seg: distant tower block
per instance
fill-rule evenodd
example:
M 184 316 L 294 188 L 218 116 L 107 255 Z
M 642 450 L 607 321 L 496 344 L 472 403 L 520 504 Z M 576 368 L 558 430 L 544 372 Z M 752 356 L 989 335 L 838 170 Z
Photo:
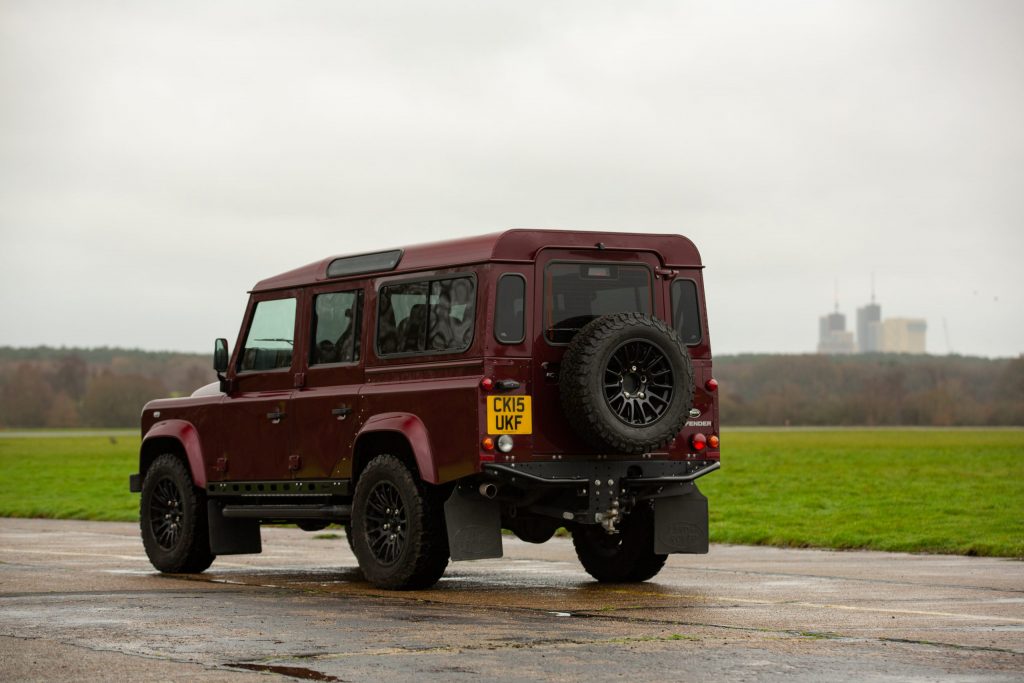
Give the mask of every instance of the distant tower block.
M 881 320 L 881 306 L 873 302 L 857 309 L 857 342 L 858 350 L 863 353 L 881 352 L 880 326 Z
M 819 335 L 818 352 L 824 354 L 849 354 L 855 351 L 853 333 L 846 330 L 846 317 L 837 311 L 819 318 Z

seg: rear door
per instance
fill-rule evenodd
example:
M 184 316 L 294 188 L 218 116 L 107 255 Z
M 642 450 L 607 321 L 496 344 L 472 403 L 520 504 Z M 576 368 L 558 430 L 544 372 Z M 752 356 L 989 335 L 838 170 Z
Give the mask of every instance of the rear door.
M 546 249 L 539 253 L 536 262 L 534 297 L 535 338 L 533 344 L 534 448 L 537 453 L 594 453 L 566 423 L 562 411 L 558 386 L 561 359 L 568 345 L 579 329 L 595 318 L 612 313 L 635 311 L 665 319 L 664 294 L 657 271 L 663 264 L 654 252 L 606 249 L 564 250 Z
M 365 346 L 364 293 L 362 285 L 354 286 L 350 283 L 345 286 L 320 287 L 310 292 L 308 348 L 303 350 L 307 367 L 301 386 L 292 395 L 291 454 L 289 464 L 295 477 L 304 479 L 317 478 L 351 478 L 351 451 L 359 417 L 358 399 L 364 376 L 362 359 Z

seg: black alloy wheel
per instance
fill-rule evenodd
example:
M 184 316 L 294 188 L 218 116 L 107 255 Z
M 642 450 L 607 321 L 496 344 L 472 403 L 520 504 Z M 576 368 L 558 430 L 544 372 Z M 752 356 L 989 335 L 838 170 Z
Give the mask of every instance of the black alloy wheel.
M 635 426 L 651 425 L 662 417 L 671 402 L 674 389 L 672 367 L 667 357 L 657 345 L 642 339 L 632 339 L 622 344 L 613 351 L 605 368 L 604 387 L 605 398 L 614 414 L 625 424 Z
M 405 547 L 408 524 L 405 505 L 397 488 L 390 481 L 382 481 L 377 483 L 369 493 L 365 515 L 365 530 L 369 546 L 378 562 L 383 566 L 392 566 L 400 558 Z
M 158 481 L 150 501 L 150 523 L 154 538 L 161 548 L 168 550 L 173 550 L 181 538 L 183 520 L 182 499 L 182 494 L 175 482 L 170 477 L 164 477 Z

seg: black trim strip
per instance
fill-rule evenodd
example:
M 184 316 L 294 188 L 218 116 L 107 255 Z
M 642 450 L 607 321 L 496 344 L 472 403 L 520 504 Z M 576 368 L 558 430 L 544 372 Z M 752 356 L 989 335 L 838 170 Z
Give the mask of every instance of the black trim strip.
M 351 479 L 338 479 L 336 480 L 291 480 L 210 482 L 207 486 L 207 494 L 214 497 L 225 496 L 259 497 L 274 496 L 346 496 L 351 495 Z

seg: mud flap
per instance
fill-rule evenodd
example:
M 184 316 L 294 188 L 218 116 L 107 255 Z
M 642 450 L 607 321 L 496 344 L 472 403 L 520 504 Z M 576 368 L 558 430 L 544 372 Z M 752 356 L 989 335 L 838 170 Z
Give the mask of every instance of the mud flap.
M 708 553 L 708 509 L 707 498 L 699 492 L 696 486 L 691 484 L 685 494 L 655 499 L 654 552 L 660 554 L 675 553 L 704 554 Z
M 484 498 L 471 488 L 456 487 L 444 506 L 449 544 L 450 556 L 453 561 L 499 558 L 503 556 L 500 515 L 500 507 L 497 501 Z
M 262 552 L 259 520 L 254 519 L 241 519 L 225 518 L 222 513 L 221 505 L 209 499 L 207 503 L 210 549 L 214 555 L 257 554 Z

